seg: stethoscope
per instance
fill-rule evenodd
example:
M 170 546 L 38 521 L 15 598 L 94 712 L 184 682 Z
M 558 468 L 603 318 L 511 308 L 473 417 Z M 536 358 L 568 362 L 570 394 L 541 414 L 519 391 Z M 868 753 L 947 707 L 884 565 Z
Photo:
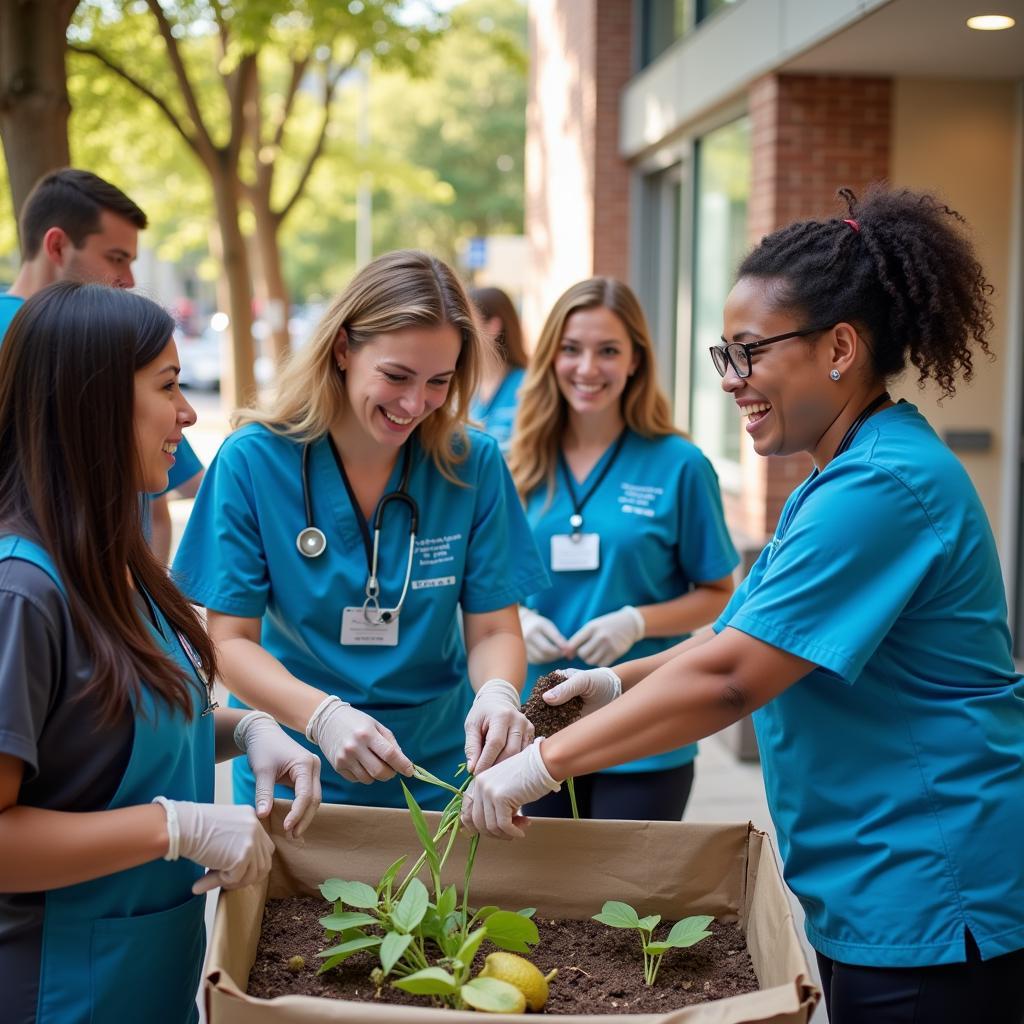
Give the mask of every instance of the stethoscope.
M 342 461 L 332 439 L 328 436 L 328 442 L 362 533 L 368 568 L 363 614 L 367 621 L 375 625 L 390 622 L 398 617 L 404 604 L 410 586 L 418 524 L 418 503 L 406 492 L 411 468 L 411 448 L 409 444 L 404 445 L 402 471 L 398 489 L 382 496 L 375 509 L 372 526 L 373 534 L 371 543 L 369 528 L 358 504 Z M 404 583 L 398 603 L 391 609 L 381 609 L 378 569 L 379 557 L 379 543 L 385 509 L 392 501 L 405 505 L 409 513 L 409 545 Z M 296 537 L 296 545 L 300 553 L 307 558 L 316 558 L 322 555 L 327 547 L 326 535 L 315 525 L 312 507 L 311 481 L 309 469 L 310 442 L 303 445 L 301 464 L 303 497 L 306 525 Z

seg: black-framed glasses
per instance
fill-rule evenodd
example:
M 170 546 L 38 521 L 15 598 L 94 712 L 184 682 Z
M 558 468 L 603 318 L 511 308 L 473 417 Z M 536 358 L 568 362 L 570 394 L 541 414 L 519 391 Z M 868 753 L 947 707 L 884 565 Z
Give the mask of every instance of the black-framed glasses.
M 750 376 L 752 369 L 750 353 L 755 350 L 780 341 L 798 337 L 803 337 L 831 329 L 832 325 L 822 327 L 805 329 L 786 333 L 749 343 L 728 342 L 723 338 L 723 345 L 714 345 L 709 348 L 713 363 L 720 376 L 725 377 L 730 365 L 739 378 L 744 379 Z

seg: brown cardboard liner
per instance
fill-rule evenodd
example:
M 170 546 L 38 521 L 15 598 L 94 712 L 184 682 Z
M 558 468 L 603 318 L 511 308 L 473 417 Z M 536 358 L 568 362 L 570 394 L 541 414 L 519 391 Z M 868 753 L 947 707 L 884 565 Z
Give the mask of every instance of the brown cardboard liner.
M 610 1022 L 631 1024 L 806 1024 L 821 994 L 814 985 L 796 933 L 790 908 L 767 836 L 750 825 L 534 819 L 526 840 L 508 843 L 483 839 L 478 850 L 472 883 L 474 905 L 495 904 L 510 909 L 534 905 L 542 916 L 585 919 L 598 912 L 606 898 L 630 902 L 641 914 L 658 913 L 668 920 L 703 913 L 743 926 L 761 990 L 660 1015 L 557 1015 L 550 1019 L 567 1024 Z M 256 999 L 244 994 L 258 943 L 265 900 L 299 894 L 314 895 L 322 880 L 333 876 L 375 884 L 386 866 L 403 854 L 417 855 L 419 849 L 408 813 L 402 810 L 324 805 L 299 847 L 287 841 L 280 827 L 289 804 L 276 800 L 269 827 L 276 849 L 272 872 L 262 883 L 220 895 L 204 983 L 208 1024 L 300 1024 L 341 1021 L 351 1024 L 480 1024 L 481 1015 L 472 1012 L 375 1004 L 301 996 Z M 468 839 L 460 835 L 449 861 L 444 882 L 461 884 Z M 522 1016 L 486 1015 L 490 1021 L 521 1022 Z

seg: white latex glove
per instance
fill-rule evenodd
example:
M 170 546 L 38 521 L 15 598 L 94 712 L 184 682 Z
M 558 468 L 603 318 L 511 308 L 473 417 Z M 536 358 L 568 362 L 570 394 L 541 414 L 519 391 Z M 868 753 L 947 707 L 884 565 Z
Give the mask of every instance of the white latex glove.
M 553 622 L 531 609 L 520 605 L 519 610 L 520 622 L 529 664 L 544 664 L 566 656 L 567 641 Z
M 534 739 L 534 727 L 520 711 L 520 698 L 518 689 L 508 681 L 498 678 L 487 681 L 478 691 L 465 721 L 465 750 L 468 772 L 473 773 L 480 772 L 517 753 Z
M 523 838 L 525 834 L 521 826 L 529 820 L 518 813 L 522 806 L 560 788 L 560 784 L 550 776 L 541 755 L 542 738 L 537 738 L 527 748 L 475 777 L 464 797 L 461 818 L 467 829 L 501 839 Z
M 320 778 L 320 758 L 290 738 L 269 714 L 259 711 L 251 711 L 238 722 L 233 735 L 236 746 L 246 755 L 255 777 L 255 805 L 258 818 L 269 816 L 272 806 L 275 785 L 279 782 L 292 786 L 294 792 L 293 804 L 283 823 L 284 831 L 292 838 L 300 837 L 314 816 L 322 798 Z
M 225 889 L 239 888 L 253 883 L 269 873 L 274 845 L 256 816 L 253 808 L 247 805 L 194 803 L 158 797 L 153 802 L 159 802 L 166 811 L 169 843 L 166 861 L 184 857 L 210 869 L 206 875 L 196 881 L 192 888 L 193 893 L 201 894 L 219 886 Z
M 575 651 L 578 658 L 591 665 L 601 665 L 617 660 L 645 635 L 645 623 L 642 615 L 635 607 L 628 605 L 616 611 L 598 617 L 587 623 L 568 640 L 568 648 Z
M 319 746 L 332 766 L 346 780 L 366 784 L 376 781 L 388 781 L 397 773 L 410 776 L 413 770 L 412 762 L 405 756 L 391 731 L 366 714 L 335 696 L 331 696 L 322 701 L 310 718 L 305 733 L 307 738 Z
M 557 670 L 567 677 L 564 681 L 544 692 L 543 698 L 547 704 L 560 705 L 577 696 L 584 700 L 581 715 L 585 716 L 602 707 L 621 695 L 622 689 L 621 680 L 611 668 L 602 667 L 593 669 L 581 670 L 570 668 Z

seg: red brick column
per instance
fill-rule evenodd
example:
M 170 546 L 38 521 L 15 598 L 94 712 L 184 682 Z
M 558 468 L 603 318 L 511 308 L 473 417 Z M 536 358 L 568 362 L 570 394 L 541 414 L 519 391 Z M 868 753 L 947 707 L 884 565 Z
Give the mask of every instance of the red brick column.
M 842 208 L 835 192 L 844 185 L 857 191 L 874 181 L 884 180 L 889 174 L 891 115 L 891 88 L 889 79 L 800 75 L 770 75 L 755 82 L 749 93 L 752 146 L 752 177 L 748 221 L 749 240 L 753 245 L 766 234 L 795 220 L 835 215 Z M 793 489 L 808 473 L 812 464 L 806 455 L 761 459 L 745 444 L 741 456 L 743 484 L 740 502 L 730 502 L 730 512 L 741 529 L 755 537 L 765 537 L 774 531 L 782 506 Z
M 633 72 L 633 0 L 600 0 L 597 4 L 594 63 L 597 73 L 595 77 L 594 168 L 594 273 L 629 281 L 630 209 L 630 166 L 619 154 L 621 95 Z

